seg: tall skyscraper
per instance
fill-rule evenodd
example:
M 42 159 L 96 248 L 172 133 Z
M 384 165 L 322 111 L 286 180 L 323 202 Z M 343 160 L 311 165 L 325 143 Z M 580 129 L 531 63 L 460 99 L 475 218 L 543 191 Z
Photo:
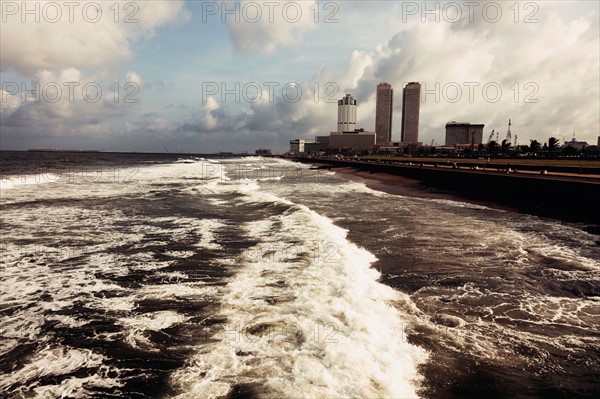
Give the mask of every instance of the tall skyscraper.
M 357 110 L 356 101 L 349 93 L 345 97 L 338 101 L 338 126 L 337 131 L 341 133 L 348 131 L 355 131 L 356 127 L 356 122 Z
M 377 136 L 376 145 L 390 145 L 392 141 L 392 126 L 393 104 L 393 91 L 392 86 L 388 83 L 381 83 L 377 85 L 376 114 L 375 129 Z
M 402 117 L 402 124 L 401 141 L 407 143 L 414 143 L 418 142 L 419 123 L 420 101 L 420 83 L 416 82 L 410 82 L 404 87 L 403 92 Z

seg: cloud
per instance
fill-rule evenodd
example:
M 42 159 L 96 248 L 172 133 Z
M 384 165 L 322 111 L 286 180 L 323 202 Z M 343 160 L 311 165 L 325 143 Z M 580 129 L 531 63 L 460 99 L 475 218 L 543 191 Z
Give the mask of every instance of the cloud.
M 278 47 L 298 46 L 302 41 L 304 34 L 317 29 L 318 25 L 315 21 L 315 6 L 318 10 L 320 6 L 317 1 L 287 1 L 267 2 L 248 0 L 242 0 L 237 3 L 221 3 L 221 7 L 233 10 L 236 6 L 237 14 L 237 19 L 232 15 L 226 15 L 227 27 L 235 49 L 240 53 L 247 54 L 257 51 L 268 54 L 274 53 Z
M 56 72 L 45 70 L 36 72 L 34 81 L 23 86 L 23 82 L 3 82 L 4 88 L 1 103 L 1 115 L 0 124 L 3 130 L 3 140 L 8 140 L 27 137 L 34 140 L 62 137 L 82 136 L 92 140 L 99 135 L 108 135 L 112 133 L 117 120 L 131 116 L 133 107 L 136 103 L 127 101 L 135 98 L 128 96 L 122 84 L 118 89 L 108 78 L 109 74 L 103 71 L 87 75 L 75 68 L 67 68 Z M 131 71 L 127 74 L 127 79 L 135 79 L 143 86 L 143 81 L 138 73 Z
M 50 70 L 67 68 L 88 69 L 103 69 L 133 58 L 132 44 L 141 38 L 153 36 L 159 26 L 187 20 L 189 15 L 185 8 L 184 2 L 180 0 L 160 1 L 144 2 L 113 1 L 109 2 L 2 2 L 2 33 L 0 37 L 0 67 L 4 70 L 14 70 L 26 76 L 31 76 L 40 70 Z M 24 13 L 26 7 L 33 13 Z
M 145 125 L 144 128 L 147 131 L 153 134 L 154 137 L 168 137 L 172 135 L 172 134 L 178 130 L 179 124 L 175 122 L 172 122 L 163 118 L 156 118 Z
M 287 149 L 290 138 L 309 138 L 318 135 L 324 135 L 335 129 L 336 103 L 323 105 L 323 101 L 326 93 L 321 85 L 318 99 L 309 88 L 310 83 L 301 84 L 297 92 L 303 93 L 296 98 L 290 95 L 287 99 L 282 93 L 278 92 L 271 96 L 266 91 L 262 93 L 260 101 L 252 103 L 236 104 L 218 103 L 214 97 L 208 97 L 201 110 L 179 126 L 179 132 L 197 140 L 198 144 L 208 148 L 229 149 L 233 148 L 238 151 L 262 147 L 272 147 L 282 150 Z M 241 109 L 235 110 L 241 105 Z
M 143 88 L 147 85 L 141 77 L 141 75 L 133 71 L 129 71 L 125 76 L 125 81 L 128 83 L 134 84 L 139 90 Z
M 4 120 L 17 110 L 21 103 L 21 96 L 13 94 L 5 90 L 0 90 L 1 99 L 0 102 L 0 120 Z

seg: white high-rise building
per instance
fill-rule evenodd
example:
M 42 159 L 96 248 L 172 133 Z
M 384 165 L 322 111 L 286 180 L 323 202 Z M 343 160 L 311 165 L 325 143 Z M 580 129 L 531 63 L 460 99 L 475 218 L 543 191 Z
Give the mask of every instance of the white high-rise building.
M 357 108 L 356 101 L 349 93 L 345 97 L 338 101 L 338 126 L 337 131 L 341 133 L 346 132 L 354 132 L 356 128 L 357 112 Z

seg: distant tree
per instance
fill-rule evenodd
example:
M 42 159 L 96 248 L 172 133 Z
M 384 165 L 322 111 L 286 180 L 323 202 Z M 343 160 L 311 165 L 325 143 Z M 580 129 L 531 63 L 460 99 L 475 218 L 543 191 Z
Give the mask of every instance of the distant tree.
M 583 149 L 583 154 L 586 156 L 591 156 L 596 157 L 600 156 L 600 148 L 599 146 L 591 145 L 593 146 L 588 146 Z
M 509 150 L 511 145 L 510 142 L 509 143 L 506 139 L 502 141 L 501 146 L 501 151 L 504 155 L 508 155 Z
M 548 142 L 548 147 L 549 151 L 553 152 L 557 150 L 559 146 L 559 141 L 558 139 L 554 137 L 550 137 L 549 141 Z
M 489 154 L 493 155 L 497 155 L 498 153 L 498 143 L 495 141 L 493 140 L 488 143 L 488 150 Z
M 483 153 L 485 151 L 485 147 L 484 144 L 479 144 L 478 147 L 478 151 L 479 153 Z
M 523 153 L 523 151 L 522 146 L 517 146 L 514 148 L 513 155 L 522 155 Z
M 579 151 L 574 147 L 570 145 L 568 145 L 562 149 L 562 154 L 568 156 L 578 155 L 579 153 Z
M 527 154 L 527 153 L 531 152 L 531 148 L 529 146 L 525 145 L 523 145 L 519 146 L 519 147 L 523 153 Z
M 433 147 L 430 147 L 429 152 L 431 155 L 435 155 L 437 151 L 435 147 L 431 146 Z
M 540 143 L 536 140 L 531 140 L 530 145 L 530 151 L 535 154 L 536 153 L 540 151 L 541 147 Z

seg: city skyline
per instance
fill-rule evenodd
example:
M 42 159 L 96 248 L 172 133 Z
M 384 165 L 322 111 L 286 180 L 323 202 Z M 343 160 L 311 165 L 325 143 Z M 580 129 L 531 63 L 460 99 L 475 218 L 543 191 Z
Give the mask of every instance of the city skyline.
M 464 8 L 460 20 L 454 20 L 443 10 L 446 3 L 432 4 L 426 15 L 419 10 L 408 13 L 405 2 L 333 2 L 327 10 L 322 3 L 282 1 L 271 21 L 264 6 L 259 21 L 251 21 L 250 5 L 261 4 L 244 1 L 230 7 L 240 9 L 239 15 L 223 13 L 219 2 L 140 2 L 135 23 L 123 23 L 132 11 L 121 2 L 118 16 L 109 3 L 101 3 L 102 18 L 94 23 L 78 9 L 69 23 L 67 8 L 58 22 L 49 21 L 41 6 L 38 18 L 5 7 L 0 46 L 2 78 L 1 127 L 0 145 L 7 149 L 50 148 L 88 148 L 114 150 L 171 151 L 250 151 L 265 146 L 280 152 L 286 150 L 290 136 L 312 137 L 337 123 L 329 108 L 345 93 L 352 93 L 361 105 L 360 125 L 371 128 L 376 125 L 376 83 L 388 82 L 397 89 L 414 80 L 422 84 L 419 142 L 443 141 L 445 123 L 450 120 L 470 120 L 485 123 L 487 129 L 504 129 L 508 117 L 516 119 L 520 142 L 552 136 L 564 136 L 595 143 L 600 128 L 599 40 L 597 30 L 600 12 L 597 2 L 536 2 L 537 10 L 525 9 L 526 3 L 518 3 L 519 15 L 512 4 L 499 3 L 502 17 L 492 21 L 477 8 L 472 15 Z M 40 83 L 39 101 L 22 99 L 34 88 L 32 81 Z M 300 6 L 302 17 L 295 23 L 291 11 Z M 400 116 L 402 100 L 396 99 L 393 112 Z M 285 5 L 291 15 L 280 15 Z M 20 8 L 22 3 L 2 2 Z M 397 118 L 395 135 L 401 134 Z M 567 81 L 572 89 L 562 89 Z M 57 87 L 63 95 L 55 97 Z

